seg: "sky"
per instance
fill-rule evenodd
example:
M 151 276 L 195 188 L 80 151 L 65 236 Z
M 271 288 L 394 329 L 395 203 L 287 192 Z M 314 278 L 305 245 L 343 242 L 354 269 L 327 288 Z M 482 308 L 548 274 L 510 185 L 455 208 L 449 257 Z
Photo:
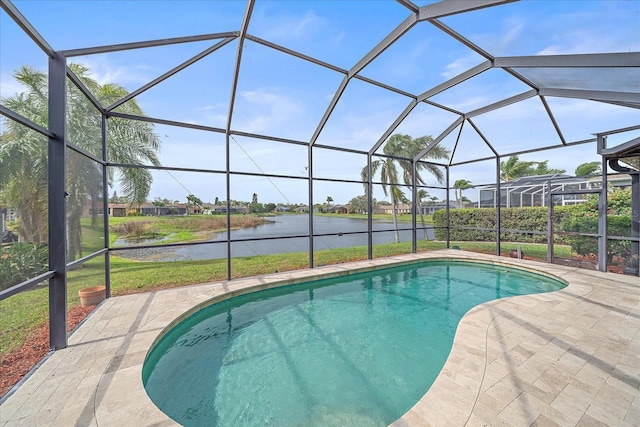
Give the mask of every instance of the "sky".
M 539 55 L 619 52 L 640 52 L 640 0 L 522 1 L 443 18 L 442 22 L 494 56 Z M 55 50 L 61 50 L 240 30 L 247 4 L 243 1 L 93 1 L 17 0 L 13 3 Z M 247 40 L 244 45 L 231 126 L 231 130 L 309 142 L 343 79 L 343 74 Z M 410 15 L 410 11 L 395 1 L 256 1 L 247 33 L 345 70 L 351 69 L 380 41 Z M 221 128 L 226 127 L 238 44 L 237 39 L 135 98 L 147 116 Z M 420 22 L 363 69 L 359 74 L 412 95 L 420 94 L 484 61 L 481 57 L 428 22 Z M 412 98 L 352 78 L 317 139 L 317 144 L 368 151 L 407 106 Z M 117 83 L 131 92 L 218 42 L 214 40 L 72 58 L 68 61 L 85 64 L 99 83 Z M 538 96 L 474 118 L 474 123 L 500 154 L 561 144 Z M 548 96 L 547 101 L 567 142 L 589 139 L 599 132 L 640 124 L 640 112 L 608 104 Z M 230 142 L 230 164 L 232 171 L 306 177 L 309 165 L 306 147 L 234 135 Z M 160 160 L 164 166 L 225 171 L 225 135 L 156 124 L 155 131 L 161 139 Z M 530 89 L 501 69 L 491 69 L 429 99 L 465 113 Z M 4 12 L 0 10 L 0 96 L 5 99 L 23 91 L 12 75 L 22 64 L 46 71 L 47 57 Z M 226 199 L 226 175 L 216 173 L 155 171 L 149 200 L 157 197 L 183 201 L 191 193 L 208 202 Z M 232 174 L 230 199 L 250 201 L 254 192 L 262 203 L 308 203 L 308 185 L 304 179 L 270 178 Z M 594 74 L 592 70 L 520 70 L 534 81 L 577 88 L 614 90 L 621 83 L 640 93 L 638 68 Z M 366 155 L 314 148 L 313 176 L 331 179 L 359 180 Z M 450 112 L 421 102 L 393 133 L 437 137 L 459 117 Z M 549 167 L 565 169 L 570 175 L 580 163 L 599 160 L 594 143 L 519 156 L 522 160 L 549 161 Z M 467 124 L 441 141 L 453 154 L 453 163 L 494 156 L 472 127 Z M 315 182 L 313 203 L 322 203 L 330 196 L 335 203 L 345 203 L 364 192 L 361 183 Z M 495 182 L 496 160 L 451 167 L 450 180 L 464 179 L 479 185 Z M 377 185 L 373 195 L 379 200 L 389 199 Z M 433 176 L 423 175 L 429 186 L 441 187 Z M 431 194 L 443 200 L 444 189 L 429 189 Z M 620 135 L 620 142 L 639 136 L 638 132 Z M 475 201 L 473 189 L 464 194 Z

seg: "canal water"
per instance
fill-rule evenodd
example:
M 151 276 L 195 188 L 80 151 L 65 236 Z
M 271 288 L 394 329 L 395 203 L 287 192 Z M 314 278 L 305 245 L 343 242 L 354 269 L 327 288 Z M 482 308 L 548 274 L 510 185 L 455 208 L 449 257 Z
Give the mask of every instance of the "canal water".
M 259 226 L 231 231 L 231 239 L 270 239 L 235 242 L 231 244 L 232 257 L 249 256 L 308 251 L 309 241 L 308 237 L 288 238 L 282 237 L 304 235 L 308 233 L 309 219 L 307 215 L 283 215 L 267 218 L 268 222 Z M 367 219 L 356 219 L 340 217 L 314 216 L 314 235 L 337 234 L 330 236 L 314 236 L 314 251 L 328 249 L 358 246 L 367 246 Z M 186 246 L 159 248 L 142 248 L 116 252 L 118 256 L 145 261 L 164 261 L 195 260 L 227 258 L 226 231 L 212 236 L 210 243 Z M 373 221 L 373 231 L 379 231 L 373 234 L 374 244 L 390 243 L 394 242 L 393 221 Z M 400 241 L 411 241 L 412 235 L 411 224 L 406 222 L 398 222 Z M 114 247 L 134 244 L 120 238 L 115 242 Z M 434 229 L 427 225 L 427 237 L 434 240 Z M 424 232 L 418 229 L 418 239 L 424 238 Z M 355 235 L 345 233 L 361 232 Z

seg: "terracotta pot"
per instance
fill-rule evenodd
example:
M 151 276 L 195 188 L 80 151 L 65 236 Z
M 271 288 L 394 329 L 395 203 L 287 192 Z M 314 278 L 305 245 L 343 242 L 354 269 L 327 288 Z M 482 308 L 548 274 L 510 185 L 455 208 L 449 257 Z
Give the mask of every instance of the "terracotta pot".
M 80 298 L 82 307 L 85 307 L 98 304 L 106 298 L 106 286 L 95 286 L 82 289 L 78 291 Z

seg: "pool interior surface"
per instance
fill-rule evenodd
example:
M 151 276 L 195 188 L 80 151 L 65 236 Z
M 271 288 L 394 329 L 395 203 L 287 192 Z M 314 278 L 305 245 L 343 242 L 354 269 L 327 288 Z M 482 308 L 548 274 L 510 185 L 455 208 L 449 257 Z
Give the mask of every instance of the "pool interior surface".
M 469 309 L 486 301 L 513 296 L 553 291 L 563 288 L 564 284 L 548 277 L 502 266 L 456 261 L 428 261 L 419 263 L 265 290 L 229 299 L 210 306 L 190 316 L 166 333 L 149 354 L 143 368 L 143 382 L 152 401 L 166 414 L 183 425 L 258 426 L 272 425 L 287 426 L 386 426 L 403 415 L 425 394 L 442 368 L 450 352 L 458 322 Z

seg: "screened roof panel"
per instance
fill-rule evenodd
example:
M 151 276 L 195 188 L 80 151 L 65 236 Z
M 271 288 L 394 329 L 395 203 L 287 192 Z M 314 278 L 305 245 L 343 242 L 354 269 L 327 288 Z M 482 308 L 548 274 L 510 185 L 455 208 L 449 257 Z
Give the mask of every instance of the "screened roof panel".
M 148 116 L 213 127 L 226 127 L 230 96 L 230 87 L 232 80 L 237 42 L 231 42 L 164 80 L 133 98 L 142 108 Z M 180 60 L 168 61 L 173 56 L 169 55 L 156 66 L 147 52 L 162 48 L 144 49 L 145 53 L 137 60 L 135 51 L 118 52 L 131 60 L 121 62 L 112 58 L 104 59 L 104 63 L 118 73 L 109 78 L 134 90 L 182 63 L 182 59 L 198 53 L 216 43 L 216 42 L 197 43 L 196 50 L 193 46 L 185 45 L 190 55 L 179 55 Z M 173 53 L 183 46 L 168 46 Z M 124 105 L 113 109 L 117 112 L 123 112 Z M 192 82 L 201 82 L 195 91 Z M 94 60 L 94 56 L 90 56 L 89 63 Z
M 366 76 L 417 95 L 484 61 L 484 58 L 467 47 L 448 36 L 428 22 L 422 22 L 414 25 L 411 29 L 360 72 Z
M 626 128 L 640 123 L 640 111 L 606 103 L 579 99 L 551 97 L 544 97 L 548 104 L 567 142 L 572 142 L 595 138 L 595 133 L 602 132 L 612 129 Z
M 286 145 L 287 161 L 282 162 L 282 143 L 279 142 L 240 136 L 232 136 L 230 142 L 230 170 L 237 172 L 262 173 L 278 175 L 299 176 L 306 177 L 308 173 L 305 168 L 308 163 L 308 147 L 301 145 Z
M 637 30 L 640 26 L 640 20 L 637 1 L 581 1 L 518 1 L 497 6 L 445 17 L 440 20 L 493 55 L 497 56 L 620 52 L 640 51 L 640 38 Z M 490 25 L 476 25 L 480 22 L 491 23 Z
M 152 187 L 148 199 L 152 200 L 157 197 L 162 199 L 166 198 L 177 203 L 186 203 L 188 195 L 192 194 L 199 198 L 205 203 L 213 203 L 216 197 L 225 200 L 225 174 L 219 174 L 195 172 L 152 170 L 151 173 L 153 177 Z
M 637 130 L 626 131 L 628 132 L 615 133 L 607 136 L 606 139 L 605 148 L 612 148 L 629 142 L 630 141 L 640 137 L 640 130 L 636 129 Z
M 333 93 L 343 78 L 343 74 L 247 40 L 243 55 L 243 65 L 239 77 L 232 124 L 232 130 L 275 136 L 309 142 L 332 97 Z M 227 98 L 231 95 L 227 87 L 226 94 Z M 260 73 L 251 72 L 256 69 L 261 69 Z
M 200 169 L 225 170 L 226 166 L 225 156 L 220 154 L 225 152 L 225 135 L 221 133 L 215 133 L 188 128 L 156 124 L 153 129 L 162 144 L 159 153 L 163 166 Z M 108 158 L 114 160 L 113 152 L 109 151 Z M 145 160 L 141 160 L 145 165 L 150 163 Z M 117 120 L 127 120 L 118 117 Z
M 315 177 L 323 178 L 352 180 L 357 181 L 361 180 L 361 172 L 367 163 L 367 158 L 366 154 L 353 153 L 319 148 L 313 149 L 313 173 Z M 307 173 L 306 167 L 303 172 Z M 349 168 L 344 166 L 349 164 Z
M 517 95 L 531 89 L 531 88 L 501 69 L 490 69 L 480 74 L 430 98 L 433 101 L 453 108 L 464 113 L 470 112 L 477 109 L 494 103 L 506 98 Z
M 473 160 L 481 158 L 495 157 L 495 155 L 491 149 L 472 126 L 466 121 L 463 126 L 457 146 L 452 154 L 450 161 L 451 164 Z
M 352 67 L 403 20 L 409 16 L 409 11 L 396 2 L 354 1 L 348 2 L 350 7 L 336 7 L 336 2 L 318 1 L 288 2 L 265 0 L 258 0 L 255 4 L 248 31 L 252 35 L 269 40 L 275 43 L 340 67 L 347 69 Z M 367 26 L 367 31 L 361 31 L 363 25 Z
M 89 69 L 93 78 L 102 83 L 106 82 L 118 84 L 131 92 L 135 91 L 178 66 L 215 45 L 222 40 L 205 41 L 172 45 L 143 49 L 128 50 L 80 56 L 69 58 L 68 63 L 74 63 L 81 64 Z M 171 92 L 159 93 L 165 88 L 178 85 L 180 81 L 186 78 L 181 74 L 191 74 L 190 78 L 194 78 L 193 69 L 211 67 L 211 63 L 217 61 L 210 58 L 216 55 L 218 64 L 224 55 L 225 50 L 234 50 L 228 46 L 224 46 L 193 64 L 189 68 L 171 76 L 149 89 L 165 99 Z M 221 80 L 218 84 L 228 86 L 229 81 Z M 172 96 L 180 92 L 173 92 Z M 141 94 L 139 100 L 145 96 Z
M 423 136 L 430 136 L 434 139 L 438 137 L 442 132 L 458 118 L 458 115 L 452 113 L 425 103 L 418 103 L 415 107 L 395 130 L 390 135 L 397 134 L 397 133 L 410 135 L 415 138 Z M 376 152 L 382 152 L 386 143 L 385 141 Z
M 213 3 L 196 0 L 130 1 L 107 0 L 98 2 L 69 0 L 65 1 L 41 1 L 17 0 L 12 2 L 51 45 L 55 50 L 63 50 L 167 38 L 232 31 L 240 29 L 247 3 L 239 1 L 217 1 Z M 96 26 L 96 17 L 99 17 L 100 26 Z
M 4 11 L 0 9 L 0 98 L 4 98 L 9 97 L 24 91 L 24 87 L 13 78 L 13 74 L 23 66 L 27 65 L 47 75 L 48 57 L 19 27 Z M 20 52 L 25 56 L 30 58 L 29 62 L 25 62 L 24 57 L 17 55 L 9 55 L 8 52 Z
M 552 88 L 586 90 L 619 92 L 623 87 L 625 92 L 640 93 L 640 68 L 630 68 L 517 68 L 513 69 L 542 88 Z
M 554 145 L 560 145 L 561 141 L 546 112 L 542 103 L 538 97 L 535 97 L 474 117 L 473 121 L 497 152 L 501 155 L 536 148 L 546 147 Z
M 409 102 L 409 98 L 379 87 L 353 78 L 349 83 L 317 139 L 317 143 L 327 145 L 367 151 L 373 146 L 388 127 L 405 108 Z M 327 106 L 332 98 L 327 97 Z

